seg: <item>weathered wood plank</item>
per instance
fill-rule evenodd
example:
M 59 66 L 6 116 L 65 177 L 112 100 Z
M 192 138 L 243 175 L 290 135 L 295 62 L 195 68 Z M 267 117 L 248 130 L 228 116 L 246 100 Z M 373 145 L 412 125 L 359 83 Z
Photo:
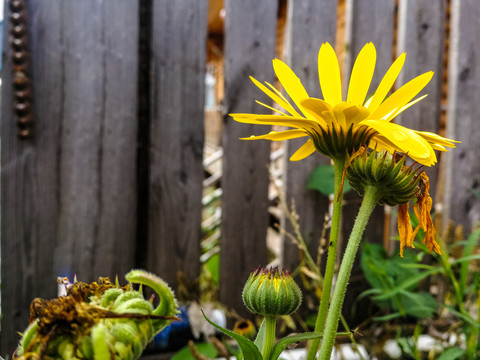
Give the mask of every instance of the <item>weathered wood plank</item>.
M 22 331 L 28 322 L 29 303 L 36 296 L 50 298 L 56 295 L 56 276 L 77 274 L 81 280 L 91 280 L 98 276 L 121 274 L 133 266 L 133 247 L 136 226 L 135 211 L 136 185 L 135 168 L 136 141 L 137 19 L 136 2 L 92 1 L 45 1 L 30 3 L 33 76 L 35 107 L 34 139 L 21 142 L 17 139 L 15 126 L 9 106 L 2 107 L 2 312 L 1 350 L 12 352 L 18 340 L 15 331 Z M 2 104 L 12 104 L 12 99 L 9 86 L 3 86 Z M 4 79 L 9 85 L 9 65 L 5 64 Z
M 480 24 L 478 20 L 480 16 L 480 2 L 473 0 L 453 0 L 451 6 L 451 12 L 452 16 L 450 45 L 448 117 L 447 129 L 449 137 L 462 141 L 455 150 L 448 153 L 446 208 L 447 218 L 464 227 L 465 234 L 469 233 L 480 220 L 480 201 L 478 193 L 480 189 L 480 163 L 478 159 L 477 149 L 480 143 L 480 128 L 478 123 L 480 116 L 478 101 L 480 94 L 480 63 L 478 59 L 480 55 Z
M 191 280 L 195 279 L 199 273 L 200 240 L 201 226 L 201 205 L 203 170 L 202 164 L 204 131 L 204 85 L 206 50 L 207 1 L 189 0 L 191 1 L 154 1 L 153 6 L 153 17 L 152 50 L 154 73 L 152 89 L 153 110 L 151 124 L 150 150 L 149 229 L 147 268 L 161 276 L 173 286 L 176 282 L 176 271 L 181 271 Z
M 344 80 L 344 93 L 348 88 L 348 82 L 353 64 L 359 52 L 367 42 L 373 42 L 377 51 L 376 67 L 370 90 L 375 90 L 392 61 L 395 0 L 367 0 L 361 1 L 347 0 L 346 7 L 346 45 Z M 343 308 L 345 309 L 345 316 L 349 317 L 352 326 L 365 319 L 366 313 L 359 314 L 354 318 L 350 317 L 349 312 L 356 297 L 363 290 L 365 286 L 363 277 L 354 276 L 362 272 L 359 265 L 359 257 L 358 255 L 352 273 L 352 280 L 347 290 L 348 292 Z M 355 217 L 358 212 L 361 200 L 353 190 L 345 196 L 346 204 L 343 208 L 343 235 L 346 242 L 351 232 Z M 382 243 L 383 237 L 383 231 L 384 211 L 383 207 L 377 206 L 373 213 L 365 231 L 364 238 L 371 242 Z
M 138 15 L 137 4 L 110 1 L 85 2 L 67 1 L 62 4 L 63 18 L 62 41 L 64 76 L 62 100 L 63 121 L 61 125 L 60 164 L 59 224 L 56 263 L 57 271 L 69 273 L 75 272 L 81 279 L 92 280 L 101 275 L 113 276 L 118 272 L 123 272 L 133 265 L 133 242 L 135 237 L 136 179 L 136 107 Z
M 266 0 L 262 1 L 250 0 L 243 1 L 229 0 L 225 2 L 226 15 L 225 24 L 225 107 L 226 111 L 223 131 L 224 163 L 222 183 L 223 190 L 222 209 L 222 225 L 220 287 L 220 298 L 228 307 L 245 314 L 240 294 L 249 272 L 259 265 L 266 265 L 267 258 L 266 243 L 266 233 L 268 222 L 268 177 L 267 168 L 270 145 L 268 141 L 249 142 L 237 140 L 241 137 L 268 132 L 268 128 L 236 123 L 227 114 L 236 112 L 259 113 L 264 110 L 253 101 L 257 99 L 267 101 L 260 91 L 256 89 L 247 76 L 252 75 L 258 80 L 272 82 L 273 77 L 272 60 L 275 55 L 275 40 L 277 5 L 277 0 Z
M 287 30 L 285 52 L 286 61 L 301 80 L 310 96 L 321 97 L 318 76 L 318 50 L 323 42 L 329 42 L 334 46 L 336 31 L 336 16 L 331 16 L 337 12 L 337 0 L 304 0 L 289 2 L 287 18 Z M 309 176 L 317 165 L 331 163 L 328 158 L 319 154 L 315 154 L 299 162 L 292 162 L 287 159 L 306 141 L 301 139 L 285 141 L 286 160 L 284 181 L 285 197 L 289 206 L 294 200 L 300 221 L 301 231 L 307 242 L 312 254 L 316 254 L 324 222 L 324 216 L 328 211 L 329 199 L 316 191 L 306 189 Z M 289 239 L 284 238 L 284 267 L 293 271 L 298 264 L 298 248 Z M 291 225 L 285 222 L 284 226 L 287 231 L 292 232 Z
M 396 118 L 396 122 L 412 129 L 438 133 L 440 126 L 443 62 L 443 55 L 446 9 L 446 0 L 433 1 L 423 0 L 400 0 L 399 5 L 397 56 L 406 51 L 407 57 L 405 65 L 398 78 L 397 88 L 419 75 L 428 71 L 434 71 L 435 75 L 421 94 L 428 93 L 428 97 L 406 111 L 400 116 Z M 431 188 L 430 195 L 435 199 L 437 181 L 440 167 L 439 165 L 424 169 L 430 178 Z M 437 154 L 440 161 L 440 154 Z

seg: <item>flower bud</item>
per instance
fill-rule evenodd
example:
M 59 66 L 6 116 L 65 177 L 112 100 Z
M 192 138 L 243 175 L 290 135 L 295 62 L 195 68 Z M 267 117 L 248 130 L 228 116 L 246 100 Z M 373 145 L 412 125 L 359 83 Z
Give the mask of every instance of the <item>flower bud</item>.
M 375 186 L 379 192 L 378 204 L 394 206 L 407 203 L 412 199 L 418 196 L 422 189 L 422 184 L 420 181 L 419 171 L 405 165 L 405 156 L 393 155 L 386 151 L 379 152 L 375 151 L 368 153 L 365 150 L 362 154 L 353 158 L 346 172 L 346 177 L 351 187 L 357 191 L 360 195 L 363 195 L 367 186 Z
M 251 312 L 265 316 L 274 316 L 287 315 L 291 314 L 297 310 L 301 303 L 302 297 L 300 289 L 291 276 L 289 272 L 284 270 L 280 271 L 276 268 L 267 269 L 263 268 L 256 270 L 252 273 L 247 281 L 243 290 L 243 299 L 246 306 Z

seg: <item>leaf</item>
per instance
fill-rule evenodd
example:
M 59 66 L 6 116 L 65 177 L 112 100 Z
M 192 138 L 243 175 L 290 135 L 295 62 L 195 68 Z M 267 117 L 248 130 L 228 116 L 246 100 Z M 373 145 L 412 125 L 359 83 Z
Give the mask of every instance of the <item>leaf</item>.
M 459 263 L 462 259 L 460 270 L 460 279 L 459 281 L 460 291 L 463 297 L 467 281 L 468 273 L 469 262 L 463 260 L 467 259 L 471 259 L 473 251 L 477 242 L 480 237 L 480 229 L 475 230 L 468 238 L 462 256 L 462 258 L 457 260 Z
M 195 347 L 198 349 L 199 353 L 209 358 L 213 358 L 217 357 L 217 351 L 216 351 L 214 346 L 210 343 L 195 343 Z M 174 355 L 171 359 L 172 360 L 195 360 L 195 359 L 191 353 L 189 346 L 185 346 Z
M 463 349 L 459 347 L 452 347 L 445 350 L 444 350 L 437 360 L 454 360 L 460 358 L 465 353 L 465 349 Z
M 444 304 L 439 304 L 443 307 L 447 309 L 454 314 L 460 318 L 464 321 L 468 323 L 474 327 L 478 329 L 480 329 L 480 324 L 477 323 L 469 314 L 465 314 L 460 312 L 456 310 L 451 306 Z
M 308 333 L 297 334 L 286 337 L 278 341 L 278 342 L 274 347 L 271 355 L 269 360 L 277 360 L 280 355 L 290 344 L 301 341 L 307 340 L 311 340 L 316 338 L 320 338 L 323 334 L 311 332 L 306 332 Z
M 266 333 L 266 322 L 264 318 L 263 320 L 258 331 L 256 338 L 254 342 L 258 349 L 262 349 L 264 348 Z
M 209 323 L 220 331 L 236 340 L 243 353 L 244 359 L 255 360 L 263 360 L 260 352 L 255 343 L 248 339 L 242 336 L 224 328 L 216 324 L 210 320 L 208 318 L 202 311 L 203 316 L 207 321 Z
M 391 290 L 387 291 L 384 292 L 383 295 L 376 296 L 376 300 L 383 300 L 388 299 L 392 297 L 396 294 L 405 290 L 413 285 L 417 284 L 423 279 L 429 276 L 430 275 L 440 272 L 440 269 L 436 268 L 435 269 L 428 271 L 426 271 L 422 272 L 415 276 L 399 284 L 397 284 L 395 288 Z
M 328 196 L 334 193 L 334 169 L 333 165 L 319 165 L 314 169 L 310 175 L 307 185 L 307 189 L 312 190 L 316 190 L 325 195 Z M 351 188 L 345 179 L 343 191 L 344 194 L 351 190 Z

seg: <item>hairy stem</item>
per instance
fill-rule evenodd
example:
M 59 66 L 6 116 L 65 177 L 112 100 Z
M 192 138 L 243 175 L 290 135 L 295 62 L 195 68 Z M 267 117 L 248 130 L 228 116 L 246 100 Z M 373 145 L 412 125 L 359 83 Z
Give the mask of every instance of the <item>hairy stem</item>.
M 345 158 L 338 158 L 334 160 L 334 198 L 332 220 L 330 235 L 330 245 L 328 249 L 328 253 L 325 274 L 323 284 L 321 301 L 315 325 L 314 331 L 319 333 L 323 332 L 330 300 L 330 296 L 335 268 L 337 247 L 341 216 L 341 211 L 343 199 L 343 192 L 340 193 L 343 172 L 345 168 Z M 313 360 L 319 347 L 320 339 L 314 339 L 311 343 L 307 356 L 307 360 Z

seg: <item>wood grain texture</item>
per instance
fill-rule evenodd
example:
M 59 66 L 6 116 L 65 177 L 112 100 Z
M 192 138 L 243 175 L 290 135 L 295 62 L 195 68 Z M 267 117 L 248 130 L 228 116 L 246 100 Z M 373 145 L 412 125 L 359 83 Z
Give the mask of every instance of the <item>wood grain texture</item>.
M 248 0 L 244 1 L 228 0 L 225 4 L 226 13 L 225 26 L 225 101 L 226 112 L 223 130 L 224 163 L 222 182 L 223 191 L 222 212 L 220 275 L 220 299 L 229 309 L 234 309 L 242 314 L 246 312 L 241 299 L 241 290 L 250 272 L 259 265 L 265 266 L 267 260 L 266 241 L 266 232 L 268 224 L 268 176 L 267 169 L 270 145 L 269 141 L 240 141 L 238 138 L 256 134 L 267 133 L 270 129 L 266 126 L 258 126 L 236 123 L 227 114 L 236 112 L 249 113 L 259 113 L 264 112 L 261 106 L 255 104 L 254 99 L 270 103 L 247 77 L 252 75 L 258 80 L 272 82 L 273 78 L 272 60 L 275 55 L 275 43 L 277 0 Z
M 318 51 L 322 43 L 329 42 L 334 46 L 336 30 L 336 17 L 332 16 L 337 10 L 337 0 L 303 0 L 289 2 L 287 21 L 287 31 L 285 49 L 285 58 L 287 63 L 301 80 L 309 96 L 322 98 L 318 77 Z M 300 221 L 301 231 L 314 257 L 317 251 L 322 231 L 325 215 L 328 211 L 329 198 L 316 191 L 307 189 L 307 183 L 311 173 L 317 165 L 331 163 L 328 157 L 316 153 L 301 161 L 292 162 L 287 159 L 305 142 L 305 138 L 288 140 L 285 144 L 286 158 L 284 182 L 285 190 L 285 197 L 289 206 L 294 200 Z M 298 266 L 298 247 L 285 237 L 284 242 L 284 267 L 292 271 Z M 293 228 L 283 219 L 283 227 L 291 233 Z
M 30 2 L 32 65 L 36 118 L 34 139 L 19 143 L 14 133 L 15 125 L 8 106 L 2 106 L 2 309 L 3 316 L 0 348 L 11 353 L 19 340 L 15 331 L 22 331 L 28 323 L 29 304 L 34 297 L 53 298 L 57 292 L 56 277 L 60 275 L 71 276 L 76 273 L 81 280 L 89 281 L 101 275 L 110 276 L 123 273 L 133 266 L 133 251 L 136 221 L 135 156 L 136 152 L 137 6 L 135 2 L 121 1 L 58 1 L 44 0 Z M 2 103 L 11 104 L 11 89 L 5 85 L 2 90 Z M 4 68 L 4 82 L 9 80 L 9 63 Z
M 395 0 L 365 0 L 359 1 L 347 0 L 346 7 L 346 52 L 344 66 L 343 88 L 345 96 L 352 67 L 359 52 L 367 42 L 373 42 L 377 51 L 377 58 L 375 71 L 369 93 L 374 91 L 392 62 Z M 343 308 L 345 309 L 344 315 L 349 318 L 351 327 L 364 320 L 369 315 L 365 313 L 349 314 L 356 296 L 364 290 L 364 280 L 362 276 L 355 276 L 362 273 L 359 263 L 360 254 L 358 254 L 352 272 L 350 284 L 348 288 Z M 343 217 L 342 232 L 344 239 L 343 245 L 345 247 L 361 203 L 361 198 L 353 191 L 345 195 L 346 203 L 343 208 Z M 371 242 L 382 243 L 384 214 L 383 207 L 377 206 L 372 215 L 364 233 L 364 238 Z M 357 308 L 362 308 L 360 304 Z
M 406 111 L 396 118 L 395 122 L 416 130 L 438 133 L 440 126 L 443 63 L 446 8 L 446 0 L 431 1 L 425 0 L 400 0 L 399 4 L 398 33 L 397 56 L 406 51 L 407 57 L 404 67 L 397 80 L 397 88 L 419 75 L 428 71 L 435 71 L 434 76 L 425 89 L 418 96 L 428 93 L 428 97 Z M 431 188 L 430 195 L 435 199 L 437 181 L 440 167 L 439 165 L 424 169 L 430 179 Z M 438 161 L 441 154 L 437 153 Z
M 176 271 L 181 271 L 191 280 L 195 279 L 199 273 L 203 167 L 204 87 L 207 26 L 207 0 L 190 0 L 188 1 L 155 1 L 153 5 L 152 62 L 153 60 L 152 110 L 150 149 L 150 175 L 149 232 L 147 266 L 149 270 L 158 273 L 172 286 L 176 284 Z
M 480 2 L 473 0 L 453 0 L 451 6 L 452 21 L 451 26 L 449 77 L 449 89 L 447 135 L 452 138 L 462 141 L 455 150 L 448 153 L 448 172 L 446 203 L 447 217 L 463 227 L 466 236 L 480 220 L 480 201 L 479 197 L 480 183 L 480 164 L 477 153 L 480 142 L 480 129 L 479 125 L 480 111 L 478 105 L 478 100 L 480 96 L 480 64 L 478 60 L 480 56 L 480 24 L 478 20 L 480 16 Z

